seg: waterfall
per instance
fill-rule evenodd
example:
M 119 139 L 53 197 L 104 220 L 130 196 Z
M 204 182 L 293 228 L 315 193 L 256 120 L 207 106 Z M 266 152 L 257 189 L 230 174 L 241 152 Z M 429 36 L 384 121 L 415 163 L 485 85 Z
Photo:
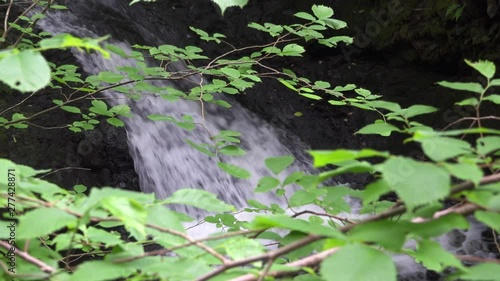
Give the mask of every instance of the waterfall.
M 217 195 L 219 199 L 239 207 L 247 206 L 247 199 L 255 199 L 265 204 L 282 203 L 280 198 L 271 193 L 254 193 L 253 190 L 261 177 L 271 175 L 264 165 L 264 159 L 271 157 L 295 154 L 298 159 L 293 167 L 296 170 L 307 170 L 307 166 L 300 161 L 306 158 L 303 153 L 305 147 L 293 138 L 276 129 L 236 102 L 231 102 L 233 108 L 227 109 L 210 104 L 205 105 L 205 117 L 201 113 L 202 109 L 198 102 L 181 100 L 174 102 L 167 101 L 160 97 L 146 93 L 137 101 L 131 100 L 116 92 L 106 91 L 107 102 L 112 105 L 127 104 L 132 108 L 133 117 L 125 118 L 129 149 L 134 161 L 136 171 L 140 179 L 141 190 L 148 193 L 154 192 L 158 198 L 166 198 L 179 188 L 201 188 Z M 203 154 L 187 144 L 186 139 L 198 144 L 212 142 L 206 129 L 215 134 L 222 130 L 233 130 L 241 133 L 241 144 L 247 154 L 240 157 L 211 157 Z M 54 33 L 71 33 L 83 37 L 99 37 L 94 32 L 79 24 L 76 16 L 68 12 L 56 12 L 50 14 L 41 24 L 44 30 Z M 134 66 L 134 61 L 113 55 L 111 59 L 104 58 L 99 54 L 89 54 L 79 51 L 72 51 L 87 74 L 96 74 L 102 71 L 114 71 L 121 66 Z M 191 115 L 196 123 L 201 123 L 204 118 L 206 128 L 199 126 L 194 131 L 187 131 L 170 122 L 152 121 L 146 117 L 151 114 L 159 114 L 171 116 L 180 121 L 184 115 Z M 244 168 L 253 174 L 249 180 L 242 180 L 231 177 L 217 166 L 219 160 Z M 196 216 L 199 211 L 183 206 L 175 206 L 176 211 L 183 211 Z M 132 50 L 127 42 L 114 42 L 129 54 Z M 172 83 L 157 83 L 156 86 L 173 87 L 179 86 Z M 289 145 L 294 147 L 293 152 L 283 142 L 286 138 L 290 141 Z

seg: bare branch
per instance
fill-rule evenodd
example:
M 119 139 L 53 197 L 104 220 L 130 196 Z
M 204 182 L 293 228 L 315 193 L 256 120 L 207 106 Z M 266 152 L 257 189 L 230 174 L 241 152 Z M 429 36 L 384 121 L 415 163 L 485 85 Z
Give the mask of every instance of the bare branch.
M 10 2 L 9 2 L 5 16 L 4 23 L 4 32 L 1 38 L 5 40 L 8 33 L 8 21 L 10 12 L 13 5 L 14 0 L 10 0 Z
M 5 249 L 9 251 L 13 249 L 15 254 L 23 259 L 28 262 L 38 267 L 39 268 L 44 272 L 48 273 L 52 273 L 56 272 L 56 269 L 46 264 L 42 261 L 32 256 L 28 253 L 20 250 L 7 242 L 2 240 L 0 240 L 0 246 Z

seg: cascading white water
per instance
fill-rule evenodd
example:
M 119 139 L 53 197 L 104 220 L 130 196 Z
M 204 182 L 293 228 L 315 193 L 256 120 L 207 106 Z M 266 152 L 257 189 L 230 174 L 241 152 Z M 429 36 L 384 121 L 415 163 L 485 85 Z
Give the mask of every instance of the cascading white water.
M 245 157 L 229 157 L 222 160 L 242 167 L 250 171 L 253 176 L 250 180 L 238 180 L 228 175 L 216 166 L 218 159 L 204 155 L 186 144 L 185 140 L 189 139 L 196 143 L 210 143 L 209 136 L 204 128 L 198 128 L 193 131 L 186 131 L 171 123 L 151 121 L 146 117 L 150 114 L 163 114 L 179 119 L 186 114 L 191 115 L 198 123 L 202 119 L 200 106 L 197 102 L 179 101 L 172 103 L 155 96 L 147 95 L 137 102 L 131 102 L 120 94 L 109 91 L 107 95 L 109 104 L 127 103 L 131 106 L 135 115 L 125 119 L 129 146 L 140 179 L 141 189 L 145 192 L 154 192 L 160 198 L 165 198 L 179 188 L 202 188 L 218 195 L 220 199 L 239 207 L 245 206 L 248 199 L 254 198 L 264 203 L 283 203 L 273 194 L 256 194 L 252 192 L 259 178 L 269 174 L 264 165 L 264 158 L 292 154 L 289 148 L 282 143 L 283 135 L 277 130 L 235 102 L 230 110 L 212 107 L 207 107 L 206 126 L 210 131 L 217 132 L 222 129 L 234 130 L 242 133 L 243 146 L 248 153 Z M 467 232 L 456 232 L 442 236 L 439 240 L 451 252 L 488 257 L 489 255 L 480 242 L 481 227 L 477 225 Z M 78 22 L 78 18 L 70 12 L 55 12 L 40 23 L 45 30 L 55 33 L 65 32 L 88 37 L 97 37 L 96 34 Z M 114 71 L 117 67 L 134 64 L 133 62 L 117 57 L 105 59 L 98 55 L 90 55 L 80 52 L 73 52 L 87 73 L 94 74 L 104 70 Z M 395 256 L 402 280 L 426 280 L 423 269 L 407 256 Z M 298 146 L 293 152 L 298 160 L 294 168 L 301 170 L 308 170 L 303 160 L 306 157 L 298 152 L 304 150 L 298 142 L 291 145 Z M 191 208 L 177 207 L 179 211 L 184 211 L 196 216 L 202 214 Z M 123 49 L 130 50 L 128 43 L 116 43 Z M 115 1 L 106 1 L 110 6 Z M 145 37 L 154 37 L 153 33 Z
M 230 110 L 210 105 L 205 106 L 206 114 L 202 117 L 200 104 L 193 101 L 183 101 L 169 102 L 157 96 L 146 94 L 139 101 L 131 101 L 122 94 L 111 91 L 106 91 L 107 102 L 111 104 L 128 103 L 134 113 L 133 117 L 125 118 L 129 146 L 140 181 L 141 189 L 145 192 L 154 192 L 158 198 L 164 198 L 181 188 L 201 188 L 218 195 L 219 199 L 239 207 L 245 206 L 248 199 L 256 199 L 265 204 L 279 203 L 280 199 L 271 193 L 252 193 L 259 179 L 266 175 L 271 175 L 264 165 L 265 158 L 293 154 L 281 141 L 277 130 L 234 101 Z M 200 126 L 192 131 L 185 130 L 170 122 L 151 121 L 146 117 L 151 114 L 159 114 L 171 116 L 180 121 L 184 115 L 191 115 L 197 123 L 201 123 L 204 117 L 206 128 L 213 134 L 225 129 L 241 132 L 242 146 L 248 153 L 241 157 L 208 157 L 185 143 L 188 139 L 195 143 L 211 143 L 210 136 L 206 129 Z M 88 54 L 75 50 L 74 54 L 87 74 L 96 74 L 101 71 L 115 71 L 121 66 L 132 66 L 135 62 L 117 56 L 107 59 L 98 54 Z M 54 13 L 41 23 L 44 29 L 53 33 L 70 32 L 79 36 L 99 37 L 91 31 L 75 24 L 76 18 L 70 13 Z M 253 176 L 248 180 L 237 180 L 216 166 L 219 160 L 239 166 L 251 172 Z M 176 206 L 177 210 L 196 215 L 195 211 L 191 208 Z M 115 43 L 127 52 L 131 52 L 130 46 L 125 43 Z M 305 171 L 307 166 L 297 161 L 294 167 Z M 294 143 L 296 154 L 304 150 L 301 144 Z M 175 86 L 164 82 L 162 86 Z M 304 155 L 297 155 L 299 159 L 303 159 Z

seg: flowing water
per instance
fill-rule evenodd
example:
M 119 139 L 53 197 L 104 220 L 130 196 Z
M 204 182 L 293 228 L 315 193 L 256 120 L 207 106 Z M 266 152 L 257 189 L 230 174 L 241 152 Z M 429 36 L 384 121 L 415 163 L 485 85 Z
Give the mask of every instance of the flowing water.
M 166 198 L 179 188 L 201 188 L 218 195 L 219 198 L 238 207 L 244 207 L 248 199 L 255 199 L 265 204 L 280 203 L 280 199 L 271 193 L 252 193 L 259 179 L 264 176 L 271 175 L 263 163 L 266 158 L 294 154 L 297 160 L 292 168 L 306 170 L 303 152 L 306 148 L 297 141 L 287 136 L 235 102 L 231 102 L 233 108 L 227 109 L 206 104 L 203 117 L 200 103 L 192 101 L 181 101 L 171 102 L 145 92 L 140 100 L 134 101 L 117 92 L 106 91 L 107 102 L 113 105 L 127 103 L 132 109 L 133 117 L 125 118 L 129 149 L 134 160 L 135 167 L 140 179 L 141 190 L 145 192 L 154 192 L 158 198 Z M 187 144 L 186 139 L 198 144 L 211 144 L 210 136 L 222 130 L 233 130 L 241 133 L 242 148 L 248 153 L 241 157 L 207 156 Z M 79 36 L 98 37 L 95 33 L 78 23 L 77 16 L 66 12 L 52 13 L 42 24 L 44 30 L 54 33 L 71 33 Z M 99 54 L 87 54 L 83 52 L 75 51 L 73 53 L 87 74 L 96 74 L 101 71 L 114 71 L 121 66 L 134 66 L 134 61 L 115 56 L 110 59 L 105 59 Z M 205 128 L 199 125 L 194 131 L 187 131 L 170 122 L 152 121 L 146 117 L 151 114 L 159 114 L 171 116 L 180 121 L 184 115 L 192 116 L 196 124 L 205 120 Z M 249 180 L 240 180 L 232 177 L 218 167 L 217 162 L 222 161 L 226 163 L 234 164 L 251 172 L 252 176 Z M 196 209 L 179 206 L 175 206 L 178 211 L 185 211 L 196 216 Z M 113 43 L 130 53 L 132 48 L 124 42 Z M 163 83 L 156 86 L 170 86 L 177 87 L 181 85 Z M 293 151 L 283 144 L 283 140 L 289 140 L 289 147 L 293 146 Z
M 111 105 L 128 103 L 135 116 L 125 119 L 129 148 L 135 164 L 136 171 L 139 175 L 141 188 L 145 192 L 153 192 L 160 198 L 165 198 L 180 188 L 202 188 L 218 195 L 220 199 L 239 207 L 245 206 L 248 199 L 256 199 L 266 204 L 275 203 L 282 204 L 281 200 L 269 193 L 255 195 L 252 191 L 256 186 L 259 178 L 270 174 L 264 165 L 264 158 L 293 154 L 297 159 L 293 169 L 307 171 L 306 158 L 303 153 L 305 147 L 293 137 L 287 137 L 284 132 L 274 128 L 235 102 L 230 102 L 233 106 L 230 110 L 208 106 L 205 118 L 206 126 L 210 132 L 216 133 L 221 130 L 234 130 L 242 133 L 242 145 L 248 153 L 243 157 L 214 158 L 205 155 L 186 144 L 186 139 L 199 143 L 210 143 L 209 133 L 201 126 L 192 131 L 187 131 L 169 122 L 153 122 L 146 117 L 150 114 L 165 114 L 180 120 L 184 114 L 191 115 L 198 123 L 203 119 L 199 103 L 187 101 L 168 102 L 157 96 L 145 94 L 139 101 L 132 101 L 117 93 L 108 90 L 105 94 Z M 95 26 L 85 24 L 73 13 L 65 11 L 52 13 L 39 24 L 44 30 L 54 33 L 69 33 L 85 37 L 98 37 L 95 31 Z M 482 256 L 489 255 L 480 240 L 481 227 L 477 226 L 465 233 L 457 231 L 440 238 L 440 242 L 452 252 Z M 119 66 L 133 65 L 133 62 L 119 57 L 104 59 L 99 55 L 73 52 L 86 73 L 94 74 L 104 70 L 114 71 Z M 428 280 L 423 269 L 406 256 L 395 256 L 401 276 L 400 280 Z M 216 166 L 219 160 L 245 168 L 253 174 L 251 180 L 238 180 L 228 175 Z M 197 209 L 176 206 L 177 210 L 187 212 L 196 217 L 203 215 Z M 148 38 L 155 44 L 155 34 L 141 27 L 144 38 Z M 121 9 L 125 8 L 110 0 L 102 3 L 107 6 Z M 130 52 L 131 48 L 126 41 L 113 43 Z M 162 84 L 179 88 L 180 84 Z M 206 230 L 197 231 L 204 234 Z

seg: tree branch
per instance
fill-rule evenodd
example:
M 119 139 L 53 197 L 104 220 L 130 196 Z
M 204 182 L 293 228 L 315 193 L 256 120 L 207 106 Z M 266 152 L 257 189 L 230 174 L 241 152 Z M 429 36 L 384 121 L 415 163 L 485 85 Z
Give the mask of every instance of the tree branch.
M 46 264 L 42 261 L 32 256 L 28 253 L 20 250 L 7 242 L 2 240 L 0 240 L 0 247 L 1 247 L 9 251 L 13 248 L 14 248 L 14 253 L 26 261 L 36 266 L 42 270 L 44 272 L 48 273 L 52 273 L 56 272 L 56 269 Z

